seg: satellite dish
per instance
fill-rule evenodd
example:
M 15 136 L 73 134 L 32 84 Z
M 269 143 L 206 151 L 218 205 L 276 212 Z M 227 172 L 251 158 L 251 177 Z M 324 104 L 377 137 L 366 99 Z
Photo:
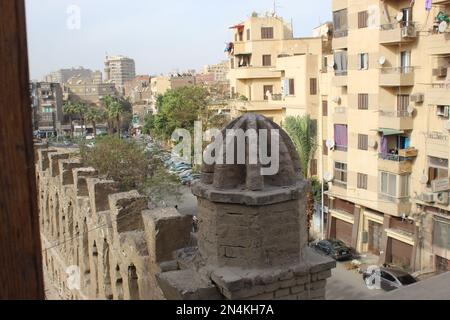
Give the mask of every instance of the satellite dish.
M 427 184 L 429 179 L 427 175 L 423 175 L 420 179 L 420 183 L 423 184 Z
M 444 21 L 442 21 L 439 25 L 438 29 L 440 33 L 444 33 L 447 30 L 448 26 L 448 22 Z
M 341 102 L 341 98 L 339 97 L 335 97 L 333 100 L 335 103 L 340 104 Z
M 373 139 L 370 139 L 368 143 L 368 146 L 371 148 L 376 149 L 378 145 L 377 141 Z
M 335 63 L 334 60 L 335 59 L 328 59 L 328 67 L 333 68 L 334 68 Z
M 400 22 L 402 21 L 404 16 L 403 12 L 399 12 L 396 16 L 396 20 L 399 22 Z
M 326 142 L 326 145 L 329 149 L 333 149 L 335 146 L 335 141 L 330 139 L 329 138 Z
M 332 173 L 328 172 L 327 171 L 324 175 L 324 179 L 326 182 L 330 182 L 334 180 L 334 177 Z
M 413 115 L 416 109 L 412 106 L 410 105 L 407 109 L 408 114 L 411 116 Z
M 385 56 L 381 56 L 379 59 L 379 63 L 382 67 L 386 62 L 386 57 Z

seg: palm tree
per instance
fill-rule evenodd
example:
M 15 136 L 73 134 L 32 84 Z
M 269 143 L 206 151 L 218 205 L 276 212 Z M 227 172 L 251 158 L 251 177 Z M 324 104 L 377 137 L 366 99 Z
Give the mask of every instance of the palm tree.
M 108 95 L 104 98 L 105 106 L 108 117 L 111 122 L 112 123 L 116 122 L 117 126 L 117 131 L 120 137 L 121 116 L 124 112 L 124 105 L 122 101 L 114 97 L 112 97 Z
M 75 109 L 80 119 L 81 123 L 81 131 L 83 136 L 84 136 L 85 118 L 88 108 L 86 104 L 81 102 L 75 104 Z
M 300 162 L 302 173 L 305 178 L 309 178 L 309 171 L 310 163 L 312 159 L 317 148 L 317 144 L 316 140 L 317 136 L 317 126 L 315 121 L 311 119 L 309 115 L 302 117 L 287 117 L 285 121 L 284 126 L 287 132 L 293 141 L 295 145 L 300 156 Z
M 100 122 L 102 122 L 106 120 L 106 115 L 104 111 L 98 108 L 94 107 L 90 107 L 87 111 L 86 116 L 86 121 L 90 122 L 92 124 L 93 128 L 93 132 L 94 138 L 96 135 L 96 125 Z
M 63 113 L 67 115 L 68 115 L 71 128 L 70 130 L 71 134 L 71 138 L 73 138 L 74 133 L 73 120 L 73 116 L 78 115 L 78 112 L 76 104 L 73 104 L 73 103 L 69 101 L 70 102 L 65 103 L 63 107 Z

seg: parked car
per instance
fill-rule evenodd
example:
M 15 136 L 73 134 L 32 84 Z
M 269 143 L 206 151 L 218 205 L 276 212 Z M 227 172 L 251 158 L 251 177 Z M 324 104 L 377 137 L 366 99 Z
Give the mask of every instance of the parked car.
M 375 269 L 370 272 L 367 271 L 363 272 L 363 278 L 367 286 L 375 285 L 376 281 L 376 277 L 374 277 L 374 272 L 379 278 L 379 282 L 380 288 L 386 291 L 390 291 L 418 282 L 413 276 L 406 272 L 400 269 L 392 267 L 380 267 L 379 269 Z
M 322 240 L 318 242 L 314 245 L 315 249 L 329 256 L 338 261 L 351 260 L 353 257 L 352 249 L 344 244 L 342 241 L 334 239 L 329 239 L 327 240 Z

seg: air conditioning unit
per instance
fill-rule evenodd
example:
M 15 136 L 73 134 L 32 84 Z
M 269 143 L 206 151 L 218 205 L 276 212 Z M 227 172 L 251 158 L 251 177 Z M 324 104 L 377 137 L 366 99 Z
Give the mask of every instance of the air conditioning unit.
M 445 67 L 438 67 L 440 68 L 433 69 L 432 72 L 433 76 L 440 77 L 446 77 L 447 75 L 447 68 Z
M 447 205 L 449 204 L 449 193 L 447 192 L 439 192 L 441 193 L 436 193 L 434 199 L 435 197 L 434 201 L 438 204 Z
M 450 131 L 450 121 L 447 121 L 445 125 L 445 129 L 449 131 Z
M 432 193 L 422 193 L 420 197 L 420 200 L 426 203 L 433 203 L 435 200 L 435 195 Z
M 410 38 L 415 37 L 417 36 L 417 32 L 415 28 L 413 26 L 410 26 L 402 28 L 402 37 L 405 38 Z
M 424 94 L 416 93 L 418 94 L 412 94 L 410 97 L 410 101 L 412 102 L 419 103 L 423 103 L 424 101 Z
M 450 106 L 437 106 L 437 108 L 436 115 L 440 117 L 449 118 L 450 112 Z

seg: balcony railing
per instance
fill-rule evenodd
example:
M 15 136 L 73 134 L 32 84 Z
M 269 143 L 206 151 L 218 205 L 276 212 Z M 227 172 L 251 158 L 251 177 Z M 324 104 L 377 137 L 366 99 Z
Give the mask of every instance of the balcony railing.
M 283 95 L 281 94 L 272 94 L 271 99 L 271 100 L 276 101 L 282 101 L 283 99 Z
M 347 37 L 348 35 L 348 30 L 346 29 L 347 30 L 343 30 L 335 31 L 333 35 L 334 38 L 338 38 Z
M 348 146 L 342 146 L 336 145 L 335 148 L 336 151 L 347 152 L 348 150 Z
M 388 153 L 379 153 L 379 159 L 382 160 L 398 162 L 410 161 L 412 159 L 409 157 L 405 157 L 398 154 Z
M 380 193 L 378 195 L 378 199 L 381 200 L 390 202 L 398 204 L 408 203 L 410 199 L 410 197 L 398 197 L 386 194 Z
M 403 21 L 401 22 L 395 21 L 390 23 L 384 24 L 383 23 L 380 27 L 382 31 L 387 31 L 402 28 L 416 28 L 416 23 L 411 21 Z
M 385 117 L 396 118 L 400 118 L 411 117 L 410 113 L 406 110 L 400 110 L 392 111 L 380 110 L 380 115 Z
M 413 73 L 415 68 L 411 66 L 405 66 L 403 67 L 388 67 L 382 68 L 380 69 L 382 74 L 408 74 Z
M 348 71 L 346 70 L 335 70 L 335 76 L 346 76 L 348 75 Z

